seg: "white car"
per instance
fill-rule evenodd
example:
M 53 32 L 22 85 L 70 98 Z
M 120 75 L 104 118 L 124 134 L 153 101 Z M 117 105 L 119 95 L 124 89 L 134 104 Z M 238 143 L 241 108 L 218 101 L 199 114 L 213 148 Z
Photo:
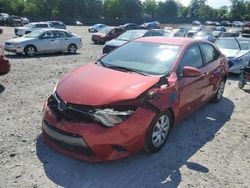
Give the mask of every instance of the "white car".
M 50 23 L 46 22 L 31 22 L 33 23 L 28 23 L 30 24 L 25 25 L 22 27 L 16 27 L 14 30 L 16 36 L 22 36 L 30 33 L 36 30 L 39 30 L 45 28 L 53 28 L 53 27 Z
M 37 54 L 46 53 L 67 52 L 71 54 L 75 54 L 78 48 L 79 50 L 82 46 L 82 41 L 81 37 L 75 34 L 65 30 L 59 29 L 43 29 L 39 30 L 36 30 L 31 33 L 19 38 L 16 38 L 6 41 L 4 47 L 5 51 L 14 53 L 19 54 L 21 54 L 26 53 L 24 54 L 30 57 L 34 56 Z

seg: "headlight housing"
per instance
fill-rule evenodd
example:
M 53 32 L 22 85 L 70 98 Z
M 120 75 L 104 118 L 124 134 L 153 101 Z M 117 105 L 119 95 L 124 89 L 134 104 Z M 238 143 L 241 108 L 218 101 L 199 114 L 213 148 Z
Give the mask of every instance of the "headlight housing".
M 93 114 L 94 118 L 98 121 L 102 123 L 104 125 L 108 127 L 112 127 L 126 120 L 135 112 L 136 108 L 132 107 L 131 109 L 121 110 L 123 109 L 117 110 L 113 108 L 100 109 L 96 109 Z

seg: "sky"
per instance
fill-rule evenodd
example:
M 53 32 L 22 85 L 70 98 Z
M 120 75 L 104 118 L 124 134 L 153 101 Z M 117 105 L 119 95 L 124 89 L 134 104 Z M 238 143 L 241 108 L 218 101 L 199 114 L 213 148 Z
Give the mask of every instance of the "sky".
M 215 8 L 219 8 L 225 5 L 228 6 L 230 6 L 231 5 L 230 0 L 207 0 L 207 4 L 212 7 Z M 184 6 L 188 6 L 191 0 L 179 0 L 179 2 L 181 2 Z M 163 0 L 156 0 L 159 1 L 165 1 Z

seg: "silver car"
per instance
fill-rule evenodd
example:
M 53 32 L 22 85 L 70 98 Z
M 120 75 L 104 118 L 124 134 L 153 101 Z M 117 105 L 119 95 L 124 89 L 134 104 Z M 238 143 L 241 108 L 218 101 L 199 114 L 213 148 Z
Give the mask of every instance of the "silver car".
M 246 65 L 247 65 L 250 59 L 250 39 L 241 37 L 228 37 L 226 38 L 221 38 L 218 40 L 215 43 L 220 50 L 229 60 L 229 72 L 239 74 L 241 69 L 242 68 Z
M 63 52 L 67 52 L 71 54 L 75 54 L 78 48 L 79 50 L 82 46 L 82 41 L 81 37 L 75 34 L 65 30 L 59 29 L 43 29 L 41 30 L 33 31 L 33 32 L 29 34 L 19 38 L 16 38 L 6 41 L 4 47 L 5 51 L 14 53 L 18 54 L 22 54 L 25 53 L 26 55 L 31 57 L 37 55 L 35 54 L 48 53 Z

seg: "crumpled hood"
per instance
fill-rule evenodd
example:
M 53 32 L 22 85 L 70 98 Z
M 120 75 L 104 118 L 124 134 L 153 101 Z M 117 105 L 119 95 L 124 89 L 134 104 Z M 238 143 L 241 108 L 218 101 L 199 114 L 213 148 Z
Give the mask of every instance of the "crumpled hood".
M 21 37 L 17 38 L 14 38 L 7 41 L 5 42 L 8 43 L 17 43 L 31 41 L 36 40 L 34 38 L 30 38 Z
M 223 54 L 228 58 L 230 59 L 233 58 L 237 58 L 242 56 L 249 52 L 249 50 L 241 50 L 227 49 L 220 49 L 220 50 L 222 53 Z
M 98 106 L 110 104 L 121 101 L 132 99 L 134 99 L 158 82 L 160 79 L 160 77 L 154 76 L 144 76 L 136 73 L 124 72 L 119 71 L 110 69 L 93 64 L 87 64 L 65 75 L 59 82 L 56 89 L 57 94 L 65 101 L 69 103 L 94 106 Z
M 105 43 L 105 46 L 110 46 L 119 47 L 128 42 L 129 41 L 119 40 L 114 39 Z

